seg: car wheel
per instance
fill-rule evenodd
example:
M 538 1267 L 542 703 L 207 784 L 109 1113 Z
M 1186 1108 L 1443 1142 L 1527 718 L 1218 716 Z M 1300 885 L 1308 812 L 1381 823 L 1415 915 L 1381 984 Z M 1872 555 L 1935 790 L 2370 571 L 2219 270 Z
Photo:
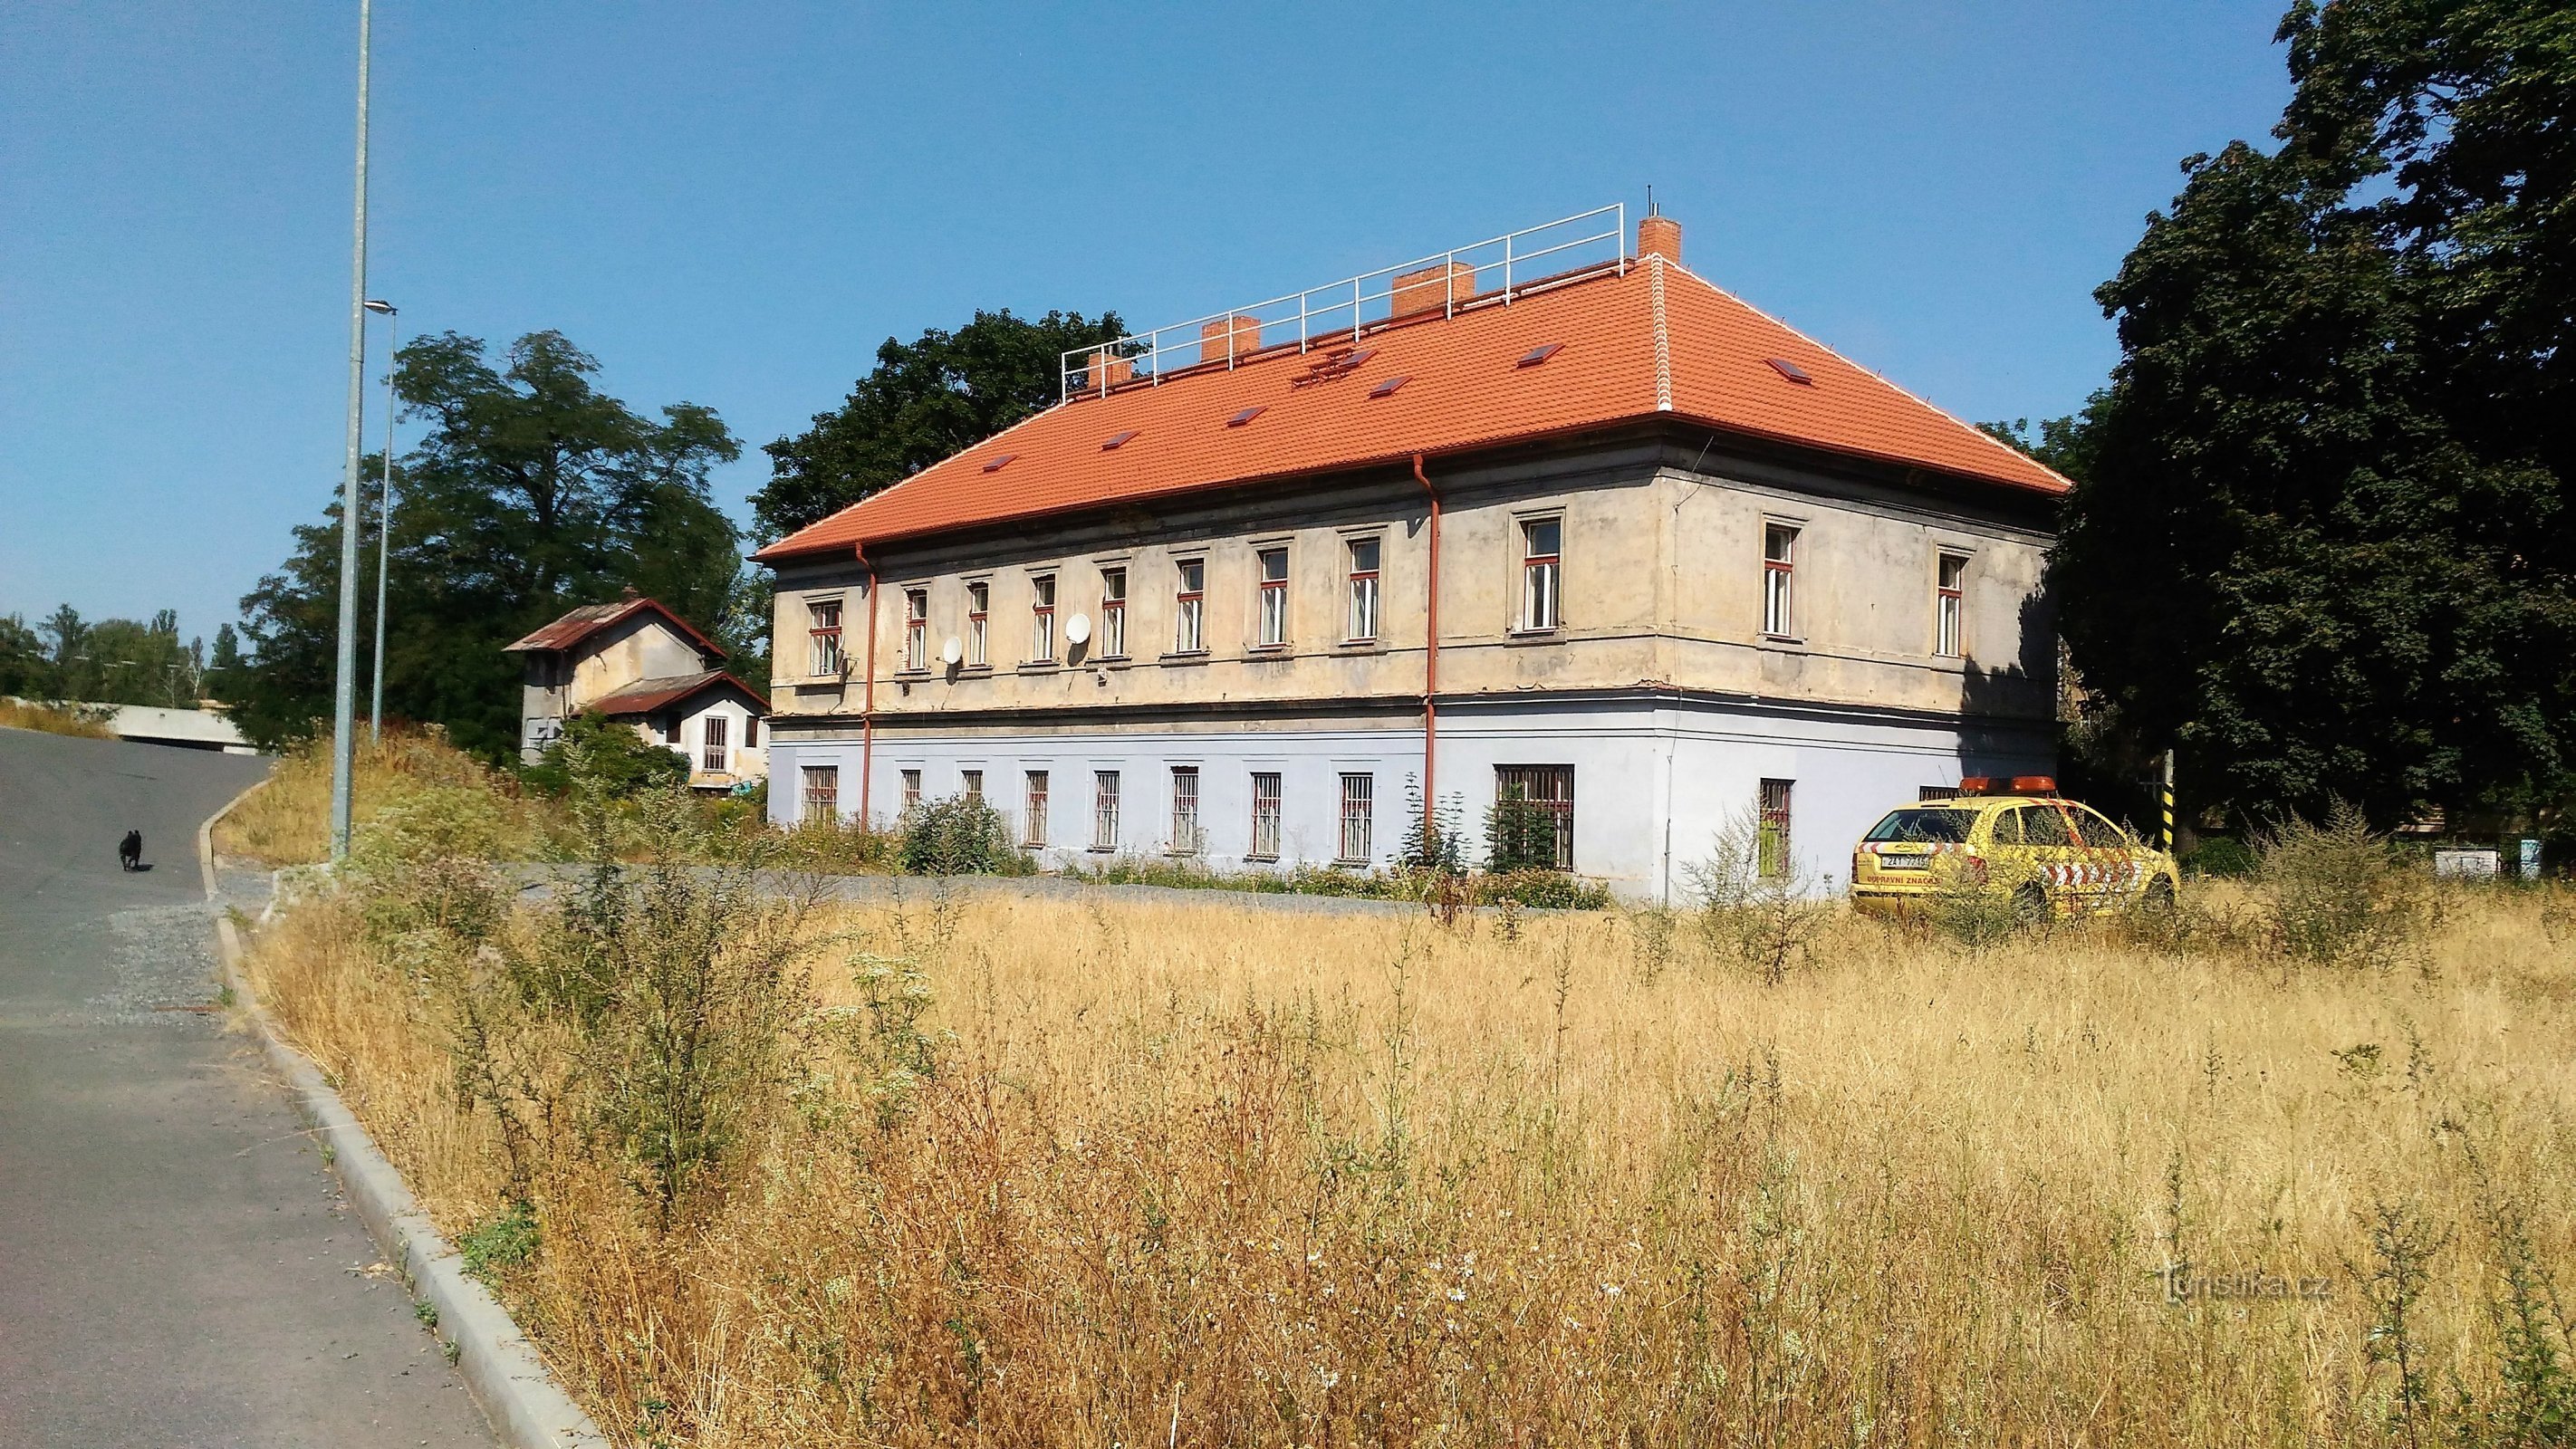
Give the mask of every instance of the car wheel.
M 2171 912 L 2178 902 L 2172 881 L 2168 878 L 2160 876 L 2150 880 L 2141 897 L 2141 905 L 2144 910 L 2157 913 Z
M 2016 925 L 2026 928 L 2034 928 L 2046 925 L 2051 917 L 2050 901 L 2044 888 L 2034 882 L 2017 888 L 2012 898 L 2013 914 Z

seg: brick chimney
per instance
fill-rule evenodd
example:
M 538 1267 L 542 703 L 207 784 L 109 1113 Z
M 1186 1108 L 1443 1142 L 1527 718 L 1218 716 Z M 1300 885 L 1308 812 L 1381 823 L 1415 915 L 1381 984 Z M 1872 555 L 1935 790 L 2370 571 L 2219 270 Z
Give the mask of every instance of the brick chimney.
M 1096 393 L 1104 387 L 1115 387 L 1132 380 L 1134 375 L 1134 364 L 1131 358 L 1110 355 L 1104 351 L 1093 351 L 1086 359 L 1085 389 Z
M 1451 262 L 1444 266 L 1439 264 L 1395 276 L 1393 284 L 1390 317 L 1401 318 L 1429 311 L 1441 311 L 1453 301 L 1464 302 L 1475 294 L 1476 268 L 1462 262 Z
M 1640 260 L 1649 255 L 1660 255 L 1669 263 L 1677 265 L 1682 262 L 1682 237 L 1680 225 L 1670 217 L 1655 213 L 1642 218 L 1638 224 L 1637 254 Z
M 1217 318 L 1203 323 L 1200 332 L 1200 360 L 1204 363 L 1224 360 L 1229 356 L 1228 345 L 1229 319 Z M 1233 342 L 1232 358 L 1241 359 L 1259 350 L 1261 343 L 1261 326 L 1258 319 L 1246 316 L 1236 316 L 1231 319 Z

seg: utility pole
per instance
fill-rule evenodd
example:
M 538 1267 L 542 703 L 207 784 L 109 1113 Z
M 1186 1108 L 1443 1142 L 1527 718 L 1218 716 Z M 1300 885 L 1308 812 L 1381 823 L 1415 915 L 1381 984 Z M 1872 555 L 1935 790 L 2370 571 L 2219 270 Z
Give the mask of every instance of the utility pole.
M 351 336 L 341 528 L 341 559 L 335 685 L 330 857 L 336 862 L 346 858 L 350 846 L 353 792 L 354 681 L 361 508 L 360 485 L 366 320 L 368 101 L 371 0 L 360 0 L 357 92 Z
M 2160 796 L 2163 850 L 2170 855 L 2175 849 L 2175 752 L 2170 746 L 2163 756 Z
M 380 744 L 385 664 L 386 613 L 390 523 L 393 495 L 395 408 L 395 370 L 398 365 L 398 323 L 393 321 L 398 309 L 389 302 L 374 298 L 365 303 L 366 309 L 387 317 L 389 334 L 385 439 L 379 496 L 378 525 L 379 542 L 370 715 L 370 747 Z

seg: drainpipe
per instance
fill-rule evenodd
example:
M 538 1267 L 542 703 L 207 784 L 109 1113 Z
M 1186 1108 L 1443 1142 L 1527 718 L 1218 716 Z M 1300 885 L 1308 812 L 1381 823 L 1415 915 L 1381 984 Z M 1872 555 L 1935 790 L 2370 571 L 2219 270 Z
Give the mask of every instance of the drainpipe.
M 1429 498 L 1428 529 L 1427 643 L 1423 702 L 1425 721 L 1423 802 L 1427 817 L 1436 812 L 1436 692 L 1440 639 L 1438 607 L 1441 548 L 1441 497 L 1424 472 L 1424 456 L 1416 452 L 1411 459 L 1413 475 Z
M 862 830 L 872 829 L 870 798 L 872 780 L 873 715 L 878 596 L 877 576 L 872 562 L 866 558 L 862 542 L 857 548 L 857 559 L 867 571 L 868 607 L 868 634 L 865 656 L 866 675 L 863 696 L 861 803 Z

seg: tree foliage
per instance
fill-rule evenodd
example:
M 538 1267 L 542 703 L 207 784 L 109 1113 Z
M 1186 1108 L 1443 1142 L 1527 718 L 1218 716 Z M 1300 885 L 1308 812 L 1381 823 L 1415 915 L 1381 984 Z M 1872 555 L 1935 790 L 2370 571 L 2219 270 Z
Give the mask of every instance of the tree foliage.
M 387 631 L 386 708 L 389 716 L 445 724 L 459 745 L 496 759 L 517 748 L 521 664 L 503 646 L 574 605 L 611 600 L 627 585 L 657 599 L 728 646 L 766 635 L 766 617 L 746 617 L 736 530 L 709 499 L 708 470 L 739 455 L 739 446 L 713 411 L 687 402 L 666 406 L 654 422 L 593 386 L 600 365 L 557 332 L 524 335 L 496 365 L 481 341 L 451 333 L 421 337 L 401 348 L 394 384 L 406 417 L 429 420 L 429 434 L 397 466 Z M 330 706 L 338 592 L 339 514 L 336 493 L 321 522 L 297 528 L 294 554 L 241 603 L 257 661 L 241 691 L 240 722 L 253 739 L 270 743 L 303 734 Z M 374 602 L 374 549 L 362 549 L 362 628 Z M 362 525 L 372 540 L 377 502 L 371 488 Z
M 2300 0 L 2280 26 L 2296 91 L 2268 152 L 2242 142 L 2184 162 L 2186 186 L 2096 297 L 2118 324 L 2123 358 L 2079 426 L 2055 439 L 2079 480 L 2051 572 L 2073 661 L 2100 705 L 2143 740 L 2178 745 L 2186 790 L 2245 815 L 2319 814 L 2343 796 L 2383 825 L 2424 805 L 2519 807 L 2566 792 L 2576 689 L 2576 539 L 2566 509 L 2576 394 L 2576 82 L 2576 10 L 2493 0 Z
M 773 541 L 859 501 L 1058 402 L 1061 390 L 1060 357 L 1069 350 L 1115 339 L 1126 329 L 1114 312 L 1089 320 L 1078 312 L 1051 311 L 1033 322 L 1004 311 L 978 311 L 973 321 L 955 331 L 933 328 L 908 345 L 890 337 L 878 348 L 876 364 L 838 409 L 816 415 L 808 431 L 768 444 L 773 478 L 753 498 L 757 533 Z
M 193 709 L 212 682 L 202 638 L 181 642 L 175 610 L 160 610 L 148 621 L 113 618 L 91 623 L 66 603 L 32 628 L 20 615 L 0 617 L 0 695 Z

